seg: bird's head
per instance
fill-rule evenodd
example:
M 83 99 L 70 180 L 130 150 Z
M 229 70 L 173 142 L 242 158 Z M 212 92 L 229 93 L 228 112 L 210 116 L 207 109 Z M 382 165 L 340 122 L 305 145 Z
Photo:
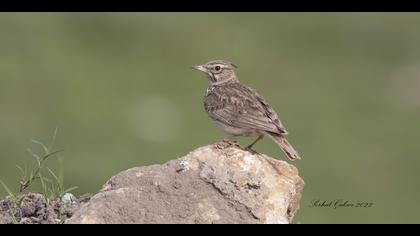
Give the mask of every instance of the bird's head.
M 238 81 L 235 74 L 235 68 L 238 68 L 234 64 L 228 61 L 222 60 L 215 60 L 209 62 L 205 64 L 193 66 L 192 68 L 203 72 L 206 74 L 211 84 L 215 85 L 220 84 L 227 82 L 233 82 Z

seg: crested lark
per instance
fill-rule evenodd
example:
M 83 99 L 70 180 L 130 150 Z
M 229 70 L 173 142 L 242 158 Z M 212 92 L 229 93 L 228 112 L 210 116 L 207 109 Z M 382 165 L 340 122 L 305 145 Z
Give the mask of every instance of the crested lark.
M 288 133 L 279 119 L 276 113 L 270 105 L 254 90 L 241 84 L 237 78 L 235 71 L 236 66 L 230 62 L 222 60 L 215 60 L 202 65 L 197 65 L 192 68 L 204 72 L 208 77 L 210 84 L 206 91 L 204 98 L 204 107 L 209 116 L 214 120 L 217 125 L 232 136 L 258 136 L 256 140 L 245 148 L 251 149 L 253 145 L 266 136 L 270 137 L 284 152 L 290 160 L 301 159 L 297 152 L 285 138 Z

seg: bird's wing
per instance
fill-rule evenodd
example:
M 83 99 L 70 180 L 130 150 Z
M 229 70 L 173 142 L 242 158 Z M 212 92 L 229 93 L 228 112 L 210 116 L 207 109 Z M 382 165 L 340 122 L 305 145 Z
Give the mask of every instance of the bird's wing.
M 253 90 L 238 83 L 233 85 L 218 88 L 213 91 L 211 95 L 211 102 L 206 105 L 206 109 L 210 116 L 215 119 L 228 125 L 240 128 L 251 129 L 256 129 L 279 134 L 285 135 L 287 132 L 282 125 L 273 109 L 271 107 L 264 99 Z
M 287 135 L 288 133 L 288 132 L 285 128 L 280 119 L 279 119 L 277 114 L 271 106 L 266 102 L 264 98 L 255 91 L 253 90 L 256 96 L 256 98 L 260 103 L 263 107 L 264 110 L 266 114 L 270 119 L 276 126 L 282 135 Z

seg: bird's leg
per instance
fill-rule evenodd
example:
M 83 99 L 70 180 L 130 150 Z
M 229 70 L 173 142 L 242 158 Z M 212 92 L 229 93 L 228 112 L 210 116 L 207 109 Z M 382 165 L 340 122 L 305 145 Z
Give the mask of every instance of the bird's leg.
M 253 145 L 254 145 L 264 137 L 264 135 L 259 135 L 255 141 L 246 147 L 245 148 L 245 149 L 250 150 L 255 152 L 256 151 L 252 150 Z

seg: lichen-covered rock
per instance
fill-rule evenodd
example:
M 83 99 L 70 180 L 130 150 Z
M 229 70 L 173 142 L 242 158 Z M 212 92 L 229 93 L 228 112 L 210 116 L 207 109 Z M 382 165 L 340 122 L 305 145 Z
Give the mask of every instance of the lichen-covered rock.
M 8 217 L 2 214 L 0 214 L 0 224 L 5 224 L 9 223 L 9 221 Z
M 56 220 L 58 217 L 53 205 L 48 203 L 47 199 L 41 194 L 35 193 L 31 193 L 19 196 L 19 205 L 9 197 L 1 201 L 0 218 L 3 218 L 0 223 L 7 224 L 17 223 L 22 224 L 35 224 L 39 223 L 50 224 L 59 223 Z
M 290 223 L 299 208 L 299 204 L 304 183 L 299 176 L 296 168 L 284 161 L 276 160 L 265 155 L 253 153 L 243 150 L 236 145 L 228 142 L 222 142 L 202 147 L 179 159 L 167 162 L 166 164 L 132 168 L 113 177 L 106 183 L 101 191 L 80 207 L 66 223 Z
M 13 200 L 10 196 L 0 201 L 0 224 L 62 224 L 64 221 L 72 216 L 74 210 L 78 208 L 79 204 L 83 203 L 89 199 L 87 195 L 85 195 L 77 199 L 70 193 L 66 193 L 62 198 L 52 199 L 47 199 L 44 195 L 37 193 L 29 193 L 25 194 L 17 195 L 17 200 Z

